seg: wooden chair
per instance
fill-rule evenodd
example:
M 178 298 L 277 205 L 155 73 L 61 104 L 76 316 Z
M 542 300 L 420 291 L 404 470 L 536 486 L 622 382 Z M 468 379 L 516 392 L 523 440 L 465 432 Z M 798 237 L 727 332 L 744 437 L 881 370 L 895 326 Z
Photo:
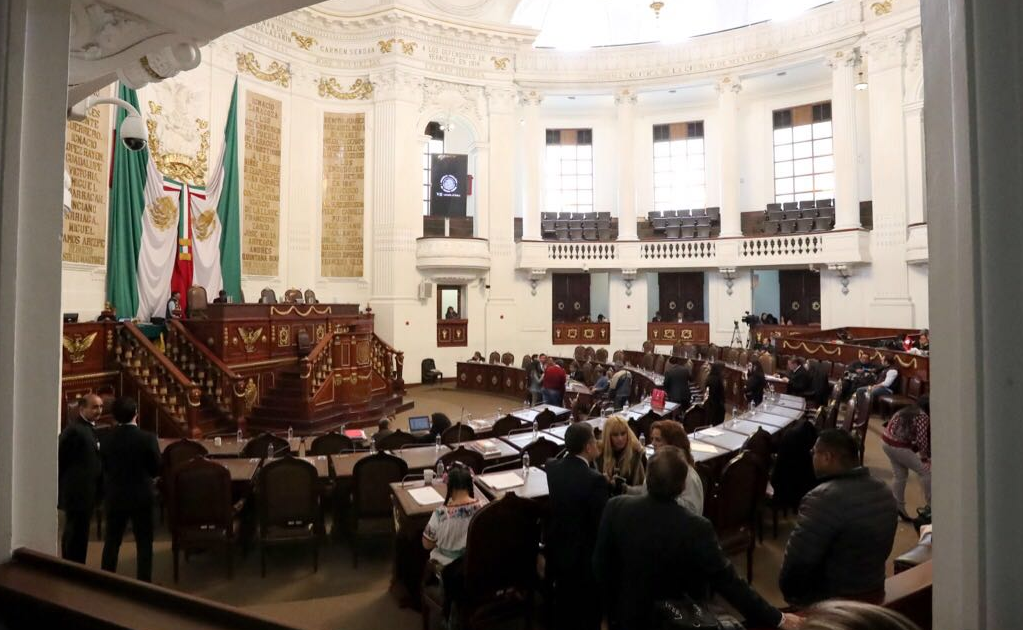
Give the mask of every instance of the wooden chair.
M 706 412 L 703 403 L 699 402 L 691 405 L 684 413 L 682 423 L 687 434 L 690 434 L 702 427 L 708 426 L 708 422 L 706 416 Z
M 187 316 L 191 319 L 207 319 L 208 298 L 205 287 L 198 285 L 193 285 L 187 290 L 186 297 Z
M 488 361 L 491 364 L 499 364 L 501 360 L 501 355 L 497 351 L 493 351 L 489 354 Z
M 277 300 L 276 295 L 273 289 L 269 288 L 264 288 L 261 292 L 259 302 L 261 304 L 276 304 Z
M 549 409 L 545 409 L 536 416 L 535 420 L 539 430 L 543 431 L 551 427 L 556 420 L 555 414 Z
M 643 370 L 649 371 L 653 370 L 655 361 L 655 357 L 652 352 L 646 352 L 643 357 L 641 361 L 641 366 Z
M 657 355 L 657 356 L 654 362 L 653 371 L 658 374 L 663 374 L 665 369 L 665 359 L 664 355 Z
M 467 441 L 471 441 L 475 439 L 475 431 L 469 426 L 459 422 L 443 431 L 441 435 L 442 443 L 446 445 L 460 444 Z
M 586 362 L 590 362 L 594 360 L 596 355 L 596 350 L 591 346 L 587 346 L 584 350 L 584 358 Z
M 709 516 L 718 534 L 718 538 L 724 552 L 729 556 L 742 552 L 746 554 L 747 581 L 752 585 L 753 579 L 753 556 L 758 508 L 765 494 L 767 479 L 763 466 L 756 455 L 749 451 L 742 451 L 728 462 L 721 474 L 720 478 L 714 489 L 714 496 Z
M 246 458 L 256 458 L 265 459 L 271 446 L 275 457 L 289 452 L 290 448 L 290 443 L 285 439 L 274 435 L 270 433 L 264 433 L 254 438 L 247 441 L 241 450 L 240 456 Z
M 302 292 L 297 289 L 293 288 L 285 291 L 283 302 L 287 304 L 295 304 L 299 302 L 303 297 Z
M 573 353 L 573 357 L 577 362 L 581 363 L 585 361 L 585 355 L 586 351 L 584 346 L 579 345 L 575 347 Z
M 769 353 L 766 352 L 760 355 L 759 360 L 760 364 L 764 371 L 765 375 L 773 375 L 775 372 L 775 357 Z
M 201 457 L 182 462 L 172 471 L 173 477 L 169 505 L 174 583 L 179 581 L 179 553 L 183 551 L 187 553 L 192 550 L 201 550 L 217 547 L 223 548 L 229 579 L 233 572 L 233 546 L 235 538 L 235 520 L 241 508 L 241 503 L 233 505 L 230 473 L 225 467 Z
M 556 458 L 561 451 L 563 447 L 541 435 L 534 441 L 528 445 L 523 449 L 523 453 L 529 455 L 530 465 L 533 466 L 543 468 L 548 460 Z
M 511 366 L 514 362 L 514 356 L 511 352 L 506 352 L 502 354 L 501 363 L 506 366 Z
M 772 510 L 773 536 L 777 539 L 779 510 L 783 513 L 797 509 L 804 495 L 818 484 L 814 470 L 811 451 L 818 434 L 818 429 L 805 420 L 799 420 L 779 435 L 778 445 L 765 503 Z M 758 519 L 761 540 L 763 540 L 763 523 Z
M 385 451 L 393 451 L 398 450 L 407 445 L 416 443 L 418 441 L 416 437 L 399 429 L 392 433 L 382 438 L 376 444 L 378 450 Z
M 914 376 L 905 380 L 905 387 L 901 390 L 903 394 L 889 394 L 883 395 L 878 398 L 878 405 L 880 414 L 886 419 L 890 418 L 899 410 L 913 404 L 922 395 L 923 389 L 923 382 L 919 377 Z
M 320 516 L 318 477 L 316 467 L 307 461 L 289 456 L 273 460 L 262 467 L 257 477 L 258 542 L 262 577 L 266 575 L 266 547 L 272 545 L 308 544 L 312 546 L 314 572 L 318 572 Z
M 348 436 L 335 432 L 331 432 L 317 437 L 312 441 L 307 454 L 317 456 L 338 454 L 355 450 L 354 442 Z
M 172 503 L 170 499 L 173 492 L 173 477 L 176 470 L 180 465 L 197 458 L 205 457 L 208 453 L 207 449 L 199 442 L 187 439 L 181 439 L 170 444 L 166 447 L 161 455 L 161 475 L 157 483 L 157 487 L 161 496 L 164 497 L 165 503 L 169 511 Z
M 408 472 L 407 463 L 400 458 L 379 451 L 360 460 L 355 465 L 353 471 L 353 488 L 346 526 L 347 532 L 352 545 L 352 558 L 353 568 L 357 568 L 359 545 L 366 534 L 374 533 L 391 536 L 394 532 L 394 523 L 391 501 L 390 483 L 401 481 Z
M 524 618 L 528 627 L 532 627 L 533 595 L 537 586 L 537 559 L 540 540 L 540 509 L 534 501 L 521 498 L 512 493 L 506 493 L 502 498 L 481 508 L 469 523 L 464 560 L 464 591 L 455 608 L 460 617 L 460 626 L 469 630 L 492 626 L 511 619 Z M 431 617 L 443 611 L 445 595 L 440 581 L 430 577 L 422 590 L 422 616 L 424 629 L 431 627 Z
M 508 435 L 512 431 L 522 428 L 522 424 L 520 420 L 510 415 L 506 415 L 493 424 L 492 433 L 495 437 L 500 437 Z
M 527 353 L 523 355 L 521 363 L 520 368 L 524 370 L 528 370 L 531 366 L 532 362 L 532 356 Z
M 638 437 L 642 436 L 649 440 L 650 434 L 650 427 L 652 423 L 657 421 L 661 418 L 657 414 L 651 411 L 638 418 L 629 420 L 627 424 L 634 434 Z
M 472 470 L 474 474 L 481 474 L 485 464 L 484 456 L 478 451 L 459 446 L 459 447 L 446 453 L 437 460 L 442 462 L 446 470 L 456 462 L 460 463 Z
M 315 292 L 311 289 L 307 289 L 304 293 L 304 300 L 306 304 L 315 304 L 320 303 L 316 297 Z

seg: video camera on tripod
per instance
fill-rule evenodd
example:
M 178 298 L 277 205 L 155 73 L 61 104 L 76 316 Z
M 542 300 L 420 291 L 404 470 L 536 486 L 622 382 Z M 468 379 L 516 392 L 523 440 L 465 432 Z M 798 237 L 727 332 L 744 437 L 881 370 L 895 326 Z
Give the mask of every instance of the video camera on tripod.
M 760 323 L 760 319 L 757 315 L 753 314 L 752 315 L 749 311 L 745 311 L 744 315 L 741 319 L 742 322 L 751 327 Z

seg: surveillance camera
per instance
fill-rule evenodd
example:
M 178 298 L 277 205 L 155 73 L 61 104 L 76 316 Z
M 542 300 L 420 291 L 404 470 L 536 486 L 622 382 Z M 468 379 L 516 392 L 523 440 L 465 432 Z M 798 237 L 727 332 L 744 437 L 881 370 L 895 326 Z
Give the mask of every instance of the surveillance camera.
M 137 152 L 146 148 L 147 144 L 147 134 L 145 125 L 141 116 L 129 115 L 123 121 L 120 128 L 121 140 L 126 148 L 130 151 Z

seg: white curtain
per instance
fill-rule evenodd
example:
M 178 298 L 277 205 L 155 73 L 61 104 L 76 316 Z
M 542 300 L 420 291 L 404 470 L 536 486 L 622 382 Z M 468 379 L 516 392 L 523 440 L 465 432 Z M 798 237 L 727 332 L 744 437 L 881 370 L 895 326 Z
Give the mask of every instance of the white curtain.
M 166 190 L 163 177 L 156 168 L 155 160 L 149 159 L 147 169 L 147 177 L 144 194 L 145 204 L 142 220 L 142 231 L 139 255 L 137 284 L 139 300 L 139 308 L 137 316 L 140 321 L 148 321 L 155 317 L 165 317 L 167 301 L 170 297 L 170 285 L 176 259 L 179 223 L 179 201 L 180 189 Z
M 220 155 L 206 191 L 205 200 L 192 196 L 191 213 L 192 224 L 193 284 L 203 286 L 206 290 L 209 302 L 217 297 L 223 285 L 220 257 L 220 243 L 222 228 L 217 211 L 224 173 L 224 146 L 222 146 Z

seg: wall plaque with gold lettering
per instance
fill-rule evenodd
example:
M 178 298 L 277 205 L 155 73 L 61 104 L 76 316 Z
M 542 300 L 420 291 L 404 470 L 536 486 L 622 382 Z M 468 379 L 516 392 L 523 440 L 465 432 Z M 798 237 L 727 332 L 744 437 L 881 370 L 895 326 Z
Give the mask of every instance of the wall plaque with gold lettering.
M 105 261 L 108 185 L 110 117 L 108 108 L 94 107 L 88 111 L 86 119 L 81 122 L 69 122 L 66 129 L 65 164 L 71 179 L 71 210 L 65 213 L 63 218 L 62 261 L 102 266 Z M 103 90 L 99 95 L 106 96 L 110 90 Z
M 274 276 L 278 274 L 281 185 L 281 148 L 282 106 L 281 101 L 249 91 L 246 98 L 245 119 L 245 134 L 242 244 L 242 271 L 246 274 Z
M 364 158 L 365 152 L 365 116 L 361 113 L 337 113 L 325 112 L 323 123 L 323 183 L 321 247 L 321 275 L 325 277 L 363 277 Z

